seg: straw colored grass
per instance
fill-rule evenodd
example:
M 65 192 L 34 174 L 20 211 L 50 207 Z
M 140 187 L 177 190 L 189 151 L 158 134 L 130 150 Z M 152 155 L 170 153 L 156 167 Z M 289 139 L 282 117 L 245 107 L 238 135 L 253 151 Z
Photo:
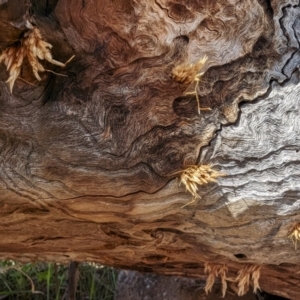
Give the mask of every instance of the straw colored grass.
M 228 273 L 228 269 L 226 265 L 219 265 L 206 262 L 204 271 L 207 276 L 206 284 L 205 287 L 205 291 L 207 295 L 211 291 L 217 277 L 220 277 L 222 285 L 222 296 L 224 299 L 226 292 L 227 288 L 226 275 L 227 271 Z
M 238 290 L 237 291 L 238 296 L 242 296 L 246 294 L 248 292 L 250 283 L 253 287 L 253 291 L 255 294 L 259 288 L 260 291 L 259 281 L 258 283 L 260 276 L 260 272 L 261 266 L 248 264 L 245 267 L 238 271 L 238 275 L 235 280 L 237 283 Z
M 291 234 L 287 237 L 291 239 L 295 247 L 295 250 L 297 250 L 297 241 L 300 240 L 300 225 L 299 223 L 297 224 L 293 227 Z
M 45 69 L 39 60 L 46 60 L 52 64 L 62 67 L 65 67 L 66 65 L 74 56 L 73 56 L 65 63 L 63 63 L 53 59 L 51 52 L 52 45 L 43 40 L 40 30 L 36 27 L 31 27 L 33 28 L 26 32 L 19 42 L 9 47 L 2 52 L 0 56 L 0 63 L 4 62 L 9 73 L 9 77 L 7 81 L 9 85 L 10 91 L 12 92 L 15 82 L 19 75 L 25 58 L 27 58 L 30 65 L 31 65 L 34 76 L 40 81 L 41 79 L 39 72 L 51 71 Z
M 206 261 L 205 266 L 204 273 L 207 274 L 207 277 L 205 289 L 206 294 L 211 291 L 216 278 L 220 277 L 222 285 L 222 297 L 225 297 L 226 292 L 227 288 L 227 281 L 231 282 L 231 288 L 235 291 L 238 296 L 242 296 L 246 294 L 249 290 L 249 286 L 252 285 L 253 287 L 253 292 L 257 293 L 258 288 L 260 290 L 259 282 L 261 266 L 249 264 L 246 265 L 238 271 L 236 278 L 230 278 L 226 276 L 229 268 L 225 265 L 215 264 L 207 262 Z
M 217 178 L 221 176 L 224 176 L 225 174 L 219 172 L 212 169 L 210 165 L 193 165 L 180 172 L 180 183 L 184 184 L 185 187 L 188 192 L 192 195 L 192 199 L 188 204 L 195 202 L 196 199 L 201 197 L 198 194 L 198 185 L 204 185 L 209 183 L 210 182 L 217 182 Z
M 203 68 L 207 60 L 207 56 L 205 56 L 197 62 L 188 64 L 184 63 L 177 66 L 172 70 L 172 78 L 177 82 L 185 84 L 190 84 L 195 81 L 196 78 L 200 79 L 203 74 L 203 73 L 200 72 Z
M 210 110 L 210 108 L 206 108 L 200 107 L 200 102 L 198 92 L 198 86 L 204 73 L 202 72 L 201 71 L 207 61 L 207 56 L 205 56 L 197 62 L 188 64 L 184 63 L 179 65 L 174 68 L 173 68 L 171 76 L 174 81 L 184 84 L 188 84 L 190 85 L 194 84 L 194 87 L 191 92 L 187 92 L 188 89 L 189 91 L 189 86 L 185 93 L 187 95 L 195 95 L 196 97 L 198 109 L 198 113 L 199 115 L 201 110 Z

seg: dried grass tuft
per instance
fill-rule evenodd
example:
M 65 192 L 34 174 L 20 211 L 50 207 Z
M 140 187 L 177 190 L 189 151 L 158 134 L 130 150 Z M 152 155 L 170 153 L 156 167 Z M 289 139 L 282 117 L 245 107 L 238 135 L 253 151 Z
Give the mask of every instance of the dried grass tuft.
M 203 68 L 208 59 L 207 56 L 205 56 L 197 62 L 196 63 L 186 64 L 184 63 L 179 65 L 174 68 L 173 68 L 171 76 L 174 81 L 184 84 L 191 84 L 195 83 L 195 85 L 191 92 L 185 92 L 186 95 L 195 95 L 196 97 L 198 108 L 198 113 L 199 115 L 201 110 L 210 110 L 210 108 L 202 108 L 200 107 L 200 103 L 199 96 L 197 91 L 199 83 L 203 74 L 205 73 L 201 72 L 200 72 Z
M 225 277 L 228 271 L 228 267 L 226 265 L 222 265 L 206 262 L 205 265 L 204 273 L 207 274 L 207 277 L 205 289 L 206 294 L 211 291 L 216 278 L 220 277 L 222 285 L 222 297 L 224 298 L 226 293 L 227 287 L 227 281 L 232 282 L 231 288 L 236 292 L 238 296 L 243 296 L 248 292 L 250 284 L 253 286 L 253 292 L 257 293 L 258 288 L 260 290 L 259 282 L 261 266 L 256 265 L 248 264 L 238 271 L 238 274 L 236 278 L 231 278 Z
M 0 56 L 0 64 L 3 60 L 6 66 L 9 73 L 9 77 L 7 81 L 9 85 L 11 93 L 12 92 L 14 84 L 20 73 L 23 62 L 26 56 L 32 68 L 33 74 L 40 82 L 41 78 L 38 73 L 48 71 L 40 64 L 39 60 L 46 60 L 52 64 L 57 65 L 61 67 L 65 67 L 68 62 L 73 59 L 74 55 L 65 63 L 60 62 L 53 59 L 51 52 L 52 45 L 44 41 L 41 34 L 39 29 L 36 27 L 32 27 L 32 29 L 25 33 L 22 39 L 16 44 L 11 46 L 2 52 Z
M 200 79 L 203 74 L 204 73 L 200 73 L 200 72 L 203 68 L 207 60 L 207 56 L 205 56 L 197 62 L 196 63 L 186 64 L 184 63 L 177 66 L 172 70 L 172 79 L 177 82 L 184 84 L 190 84 L 195 81 Z
M 13 87 L 16 80 L 20 73 L 23 60 L 26 54 L 25 52 L 26 52 L 25 48 L 20 46 L 12 46 L 4 50 L 0 56 L 0 64 L 4 59 L 4 63 L 6 66 L 10 76 L 6 82 L 9 84 L 10 90 L 12 92 Z
M 297 250 L 297 241 L 300 240 L 300 223 L 298 223 L 298 224 L 294 226 L 292 232 L 292 233 L 287 237 L 291 239 L 295 247 L 295 250 Z
M 245 267 L 238 271 L 238 275 L 235 280 L 237 283 L 238 290 L 237 291 L 238 296 L 242 296 L 246 294 L 248 292 L 250 283 L 253 285 L 253 291 L 255 294 L 259 288 L 260 291 L 259 281 L 258 283 L 260 276 L 260 272 L 261 266 L 248 264 Z
M 205 265 L 204 273 L 207 274 L 205 289 L 206 294 L 209 294 L 207 293 L 211 292 L 213 286 L 215 282 L 215 280 L 218 276 L 218 265 L 215 265 L 211 263 L 206 262 Z
M 222 285 L 222 297 L 224 298 L 226 293 L 227 287 L 226 278 L 226 274 L 228 271 L 228 269 L 226 265 L 219 265 L 206 262 L 205 265 L 204 273 L 208 275 L 207 277 L 205 289 L 206 294 L 207 294 L 212 291 L 211 290 L 217 277 L 220 277 Z
M 225 174 L 216 171 L 212 169 L 210 165 L 193 165 L 180 172 L 180 183 L 183 183 L 185 186 L 187 191 L 192 194 L 193 198 L 192 199 L 188 204 L 193 203 L 196 199 L 201 197 L 198 194 L 198 185 L 202 185 L 206 184 L 210 182 L 216 182 L 216 179 L 221 176 L 224 176 Z

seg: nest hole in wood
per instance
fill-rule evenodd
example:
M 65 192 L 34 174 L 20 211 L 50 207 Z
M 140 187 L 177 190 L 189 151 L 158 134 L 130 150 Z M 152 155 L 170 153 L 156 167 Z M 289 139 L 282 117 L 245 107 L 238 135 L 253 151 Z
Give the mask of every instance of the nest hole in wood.
M 234 254 L 235 257 L 239 259 L 245 259 L 248 257 L 244 254 L 240 253 L 236 254 Z

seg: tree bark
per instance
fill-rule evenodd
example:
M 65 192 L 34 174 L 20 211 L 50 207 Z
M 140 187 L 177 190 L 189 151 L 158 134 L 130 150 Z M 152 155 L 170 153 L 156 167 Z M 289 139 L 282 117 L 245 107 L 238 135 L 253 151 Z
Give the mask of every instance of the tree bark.
M 29 63 L 25 61 L 11 94 L 6 81 L 9 75 L 3 63 L 0 67 L 0 237 L 0 257 L 20 260 L 95 261 L 114 266 L 161 273 L 204 278 L 204 262 L 227 264 L 230 274 L 235 274 L 246 263 L 262 265 L 259 284 L 263 290 L 298 300 L 300 279 L 299 253 L 287 237 L 300 219 L 300 161 L 299 70 L 300 12 L 299 1 L 278 0 L 174 1 L 157 0 L 145 1 L 116 0 L 87 1 L 71 0 L 23 1 L 5 0 L 0 2 L 0 51 L 19 41 L 27 30 L 28 21 L 39 28 L 44 39 L 52 45 L 53 58 L 63 62 L 76 55 L 64 69 L 42 61 L 46 69 L 61 74 L 41 73 L 42 80 L 38 81 L 33 74 Z M 182 208 L 192 197 L 179 185 L 175 173 L 193 164 L 209 164 L 226 175 L 213 184 L 202 186 L 199 192 L 201 199 Z M 202 107 L 210 107 L 211 111 L 203 111 L 198 115 L 196 97 L 183 94 L 189 85 L 175 82 L 171 76 L 172 68 L 183 63 L 194 63 L 205 55 L 209 56 L 198 90 Z

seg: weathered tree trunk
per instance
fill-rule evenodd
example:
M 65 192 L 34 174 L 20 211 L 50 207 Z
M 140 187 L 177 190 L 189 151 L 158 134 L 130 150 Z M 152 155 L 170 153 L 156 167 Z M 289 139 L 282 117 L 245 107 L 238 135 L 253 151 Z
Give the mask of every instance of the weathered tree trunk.
M 75 57 L 64 69 L 42 61 L 44 67 L 67 77 L 48 72 L 40 73 L 43 80 L 39 81 L 34 77 L 29 63 L 25 61 L 11 94 L 6 81 L 9 75 L 2 63 L 0 70 L 0 257 L 22 260 L 81 261 L 96 261 L 113 266 L 195 277 L 204 277 L 203 262 L 227 264 L 230 274 L 234 274 L 246 263 L 262 265 L 260 281 L 261 289 L 299 300 L 300 270 L 299 253 L 287 237 L 300 219 L 300 105 L 299 65 L 300 17 L 299 1 L 289 0 L 164 1 L 104 0 L 95 1 L 61 0 L 28 1 L 2 0 L 0 4 L 0 51 L 18 42 L 26 31 L 28 20 L 39 28 L 45 40 L 53 45 L 52 53 L 55 60 L 66 61 L 75 53 Z M 178 182 L 174 174 L 190 164 L 209 164 L 227 174 L 216 183 L 201 187 L 199 201 L 182 208 L 192 198 Z M 173 68 L 179 64 L 195 62 L 205 55 L 209 58 L 199 89 L 201 105 L 212 109 L 198 115 L 196 97 L 183 95 L 188 85 L 175 82 L 170 75 Z

